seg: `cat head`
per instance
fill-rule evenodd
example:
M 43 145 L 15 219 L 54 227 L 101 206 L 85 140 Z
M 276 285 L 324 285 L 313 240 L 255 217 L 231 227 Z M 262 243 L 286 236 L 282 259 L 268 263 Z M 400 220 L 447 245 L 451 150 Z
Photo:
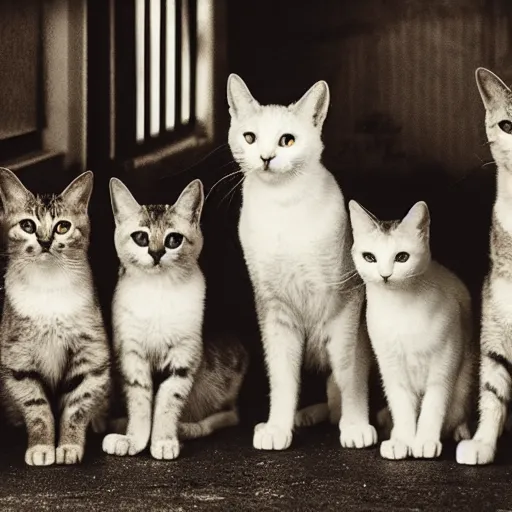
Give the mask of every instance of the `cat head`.
M 427 205 L 423 202 L 416 203 L 401 221 L 380 221 L 356 202 L 350 201 L 349 208 L 354 240 L 352 254 L 355 266 L 365 283 L 380 283 L 386 286 L 394 284 L 398 285 L 415 276 L 422 274 L 430 264 L 431 258 L 429 243 L 429 232 L 430 218 Z
M 231 122 L 228 136 L 230 148 L 235 159 L 246 173 L 255 173 L 263 179 L 269 181 L 291 176 L 299 173 L 311 163 L 316 163 L 320 161 L 323 148 L 321 137 L 322 126 L 327 114 L 330 96 L 326 81 L 319 81 L 309 89 L 299 101 L 288 106 L 274 105 L 261 105 L 254 99 L 244 81 L 237 75 L 231 74 L 228 79 L 227 92 Z
M 15 174 L 6 169 L 0 169 L 0 195 L 3 206 L 3 215 L 6 244 L 10 265 L 19 265 L 21 269 L 31 269 L 35 263 L 40 268 L 59 267 L 86 258 L 89 243 L 90 225 L 87 210 L 93 186 L 93 173 L 89 171 L 79 176 L 59 195 L 49 194 L 36 195 L 27 190 Z
M 110 184 L 111 201 L 116 225 L 115 234 L 115 245 L 121 264 L 126 268 L 135 268 L 150 273 L 158 273 L 164 271 L 186 272 L 195 267 L 203 245 L 203 239 L 200 227 L 200 219 L 204 198 L 203 187 L 200 180 L 194 180 L 185 188 L 174 205 L 140 205 L 122 182 L 112 177 Z
M 478 68 L 476 71 L 476 79 L 479 91 L 483 101 L 486 111 L 486 132 L 493 156 L 498 165 L 508 168 L 512 170 L 512 92 L 499 77 L 490 71 L 484 68 Z

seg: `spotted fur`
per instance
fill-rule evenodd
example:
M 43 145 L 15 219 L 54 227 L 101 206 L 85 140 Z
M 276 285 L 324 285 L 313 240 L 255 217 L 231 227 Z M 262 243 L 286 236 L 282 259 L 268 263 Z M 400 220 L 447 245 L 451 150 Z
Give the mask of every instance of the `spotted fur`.
M 93 182 L 91 172 L 81 175 L 59 195 L 32 195 L 11 171 L 0 169 L 0 193 L 4 208 L 4 227 L 8 260 L 5 281 L 6 294 L 1 327 L 1 374 L 4 400 L 11 420 L 18 424 L 25 424 L 28 435 L 28 447 L 24 459 L 29 465 L 72 464 L 82 461 L 85 444 L 86 429 L 92 421 L 97 429 L 103 424 L 107 413 L 110 382 L 109 350 L 100 310 L 95 295 L 87 254 L 90 228 L 87 210 Z M 56 231 L 61 221 L 69 222 L 69 230 L 61 235 Z M 23 230 L 21 225 L 29 221 L 36 231 L 32 233 Z M 59 443 L 55 449 L 56 431 Z
M 217 429 L 238 423 L 236 401 L 247 364 L 247 355 L 238 340 L 224 337 L 217 339 L 207 338 L 204 343 L 202 337 L 205 291 L 205 280 L 197 262 L 203 243 L 199 222 L 203 203 L 203 189 L 200 181 L 194 181 L 186 188 L 174 205 L 140 206 L 120 180 L 112 179 L 111 184 L 111 199 L 116 223 L 115 244 L 123 271 L 120 275 L 113 302 L 114 345 L 124 388 L 128 413 L 126 434 L 108 434 L 103 443 L 104 452 L 117 455 L 134 455 L 144 449 L 151 439 L 150 451 L 154 458 L 175 459 L 180 453 L 179 439 L 205 436 Z M 176 233 L 184 237 L 179 247 L 171 248 L 165 241 Z M 148 234 L 143 246 L 137 244 L 132 235 L 142 230 Z

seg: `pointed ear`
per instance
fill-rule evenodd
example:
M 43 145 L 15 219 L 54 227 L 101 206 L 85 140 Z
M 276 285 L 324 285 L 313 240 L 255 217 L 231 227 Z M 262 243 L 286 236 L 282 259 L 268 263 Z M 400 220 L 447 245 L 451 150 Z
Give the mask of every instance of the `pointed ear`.
M 186 219 L 193 224 L 199 224 L 201 214 L 204 201 L 204 194 L 202 182 L 198 179 L 196 179 L 189 184 L 183 191 L 174 205 L 175 212 Z
M 511 90 L 499 77 L 487 69 L 481 67 L 476 70 L 475 76 L 478 88 L 484 104 L 487 110 L 492 110 L 504 104 L 511 95 Z
M 376 228 L 375 220 L 374 220 L 369 212 L 358 203 L 352 199 L 349 203 L 349 211 L 351 223 L 352 228 L 353 232 L 366 232 L 375 230 Z
M 227 85 L 227 98 L 229 106 L 229 111 L 232 117 L 238 117 L 246 113 L 254 112 L 260 105 L 254 98 L 242 78 L 235 74 L 229 74 Z
M 83 210 L 87 210 L 87 209 L 92 192 L 94 179 L 92 171 L 87 171 L 80 175 L 72 181 L 60 195 L 65 202 Z
M 110 189 L 111 203 L 116 225 L 137 214 L 140 212 L 141 208 L 140 204 L 135 199 L 129 190 L 122 181 L 116 178 L 111 178 L 110 183 Z
M 429 230 L 430 222 L 430 216 L 428 207 L 426 203 L 421 201 L 413 205 L 409 211 L 400 223 L 400 227 L 413 230 L 418 230 L 424 232 L 428 234 Z
M 324 81 L 319 81 L 312 86 L 302 97 L 300 100 L 290 106 L 289 108 L 294 111 L 305 115 L 312 118 L 314 126 L 321 127 L 327 115 L 330 99 L 330 94 L 328 84 Z
M 4 211 L 14 210 L 18 207 L 23 208 L 26 202 L 34 199 L 34 195 L 28 190 L 25 187 L 13 172 L 5 168 L 0 168 L 0 195 L 2 202 Z

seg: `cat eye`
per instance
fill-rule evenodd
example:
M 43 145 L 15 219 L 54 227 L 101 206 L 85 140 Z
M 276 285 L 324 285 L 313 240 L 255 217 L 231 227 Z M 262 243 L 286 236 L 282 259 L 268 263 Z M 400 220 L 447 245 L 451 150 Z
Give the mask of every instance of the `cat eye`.
M 184 236 L 178 233 L 169 233 L 165 239 L 165 246 L 170 249 L 176 249 L 180 247 L 183 241 Z
M 365 251 L 362 255 L 363 257 L 367 262 L 374 263 L 377 261 L 375 257 L 372 253 L 366 252 Z
M 140 246 L 143 247 L 147 247 L 149 244 L 149 237 L 147 232 L 143 231 L 137 231 L 133 233 L 132 232 L 131 236 L 135 243 Z
M 508 134 L 512 134 L 512 122 L 507 120 L 504 120 L 500 122 L 499 121 L 498 125 L 502 131 L 503 131 Z
M 405 263 L 409 258 L 410 257 L 409 253 L 405 252 L 399 252 L 395 257 L 395 262 Z
M 71 223 L 67 221 L 61 221 L 54 227 L 54 232 L 60 235 L 67 233 L 71 227 Z
M 252 132 L 245 132 L 243 135 L 245 139 L 248 144 L 252 144 L 255 142 L 256 138 L 255 134 Z
M 279 145 L 283 147 L 289 147 L 293 146 L 295 142 L 295 138 L 293 135 L 289 134 L 283 134 L 279 141 Z
M 25 220 L 21 220 L 19 224 L 23 231 L 24 231 L 29 234 L 33 234 L 36 230 L 36 226 L 34 221 L 29 219 L 23 219 Z

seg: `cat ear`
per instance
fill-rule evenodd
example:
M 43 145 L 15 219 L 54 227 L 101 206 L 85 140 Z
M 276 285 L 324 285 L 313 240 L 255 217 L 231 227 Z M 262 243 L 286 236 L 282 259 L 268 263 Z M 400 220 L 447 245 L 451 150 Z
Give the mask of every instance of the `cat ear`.
M 486 69 L 481 67 L 476 70 L 475 76 L 478 88 L 484 104 L 487 110 L 491 110 L 504 104 L 507 99 L 512 94 L 510 89 L 497 75 Z
M 247 86 L 240 76 L 234 74 L 229 75 L 227 85 L 227 98 L 229 106 L 229 111 L 232 117 L 239 117 L 241 114 L 246 113 L 254 112 L 260 105 L 251 94 Z
M 18 207 L 23 208 L 27 202 L 34 199 L 34 195 L 28 190 L 25 187 L 13 172 L 5 168 L 0 168 L 0 195 L 2 202 L 4 211 L 14 210 Z
M 305 115 L 313 119 L 314 126 L 321 127 L 327 115 L 330 99 L 330 94 L 328 84 L 324 81 L 319 81 L 312 86 L 296 103 L 292 104 L 289 108 L 294 111 Z
M 428 207 L 426 203 L 421 201 L 412 206 L 407 214 L 400 223 L 400 227 L 404 227 L 407 229 L 419 230 L 428 233 L 429 228 L 430 224 L 430 216 Z
M 67 203 L 84 210 L 88 210 L 87 209 L 92 192 L 94 179 L 92 171 L 87 171 L 80 175 L 72 181 L 60 195 L 61 198 Z
M 189 184 L 182 192 L 173 207 L 175 212 L 179 215 L 185 218 L 190 222 L 194 224 L 199 224 L 201 214 L 204 202 L 204 194 L 202 182 L 198 179 L 196 179 Z
M 353 200 L 349 201 L 349 211 L 352 229 L 353 231 L 364 232 L 373 231 L 376 227 L 375 222 L 370 213 L 364 208 L 360 204 Z
M 110 183 L 110 187 L 111 204 L 116 224 L 118 224 L 139 213 L 141 209 L 140 204 L 135 199 L 129 190 L 123 182 L 116 178 L 111 178 Z

